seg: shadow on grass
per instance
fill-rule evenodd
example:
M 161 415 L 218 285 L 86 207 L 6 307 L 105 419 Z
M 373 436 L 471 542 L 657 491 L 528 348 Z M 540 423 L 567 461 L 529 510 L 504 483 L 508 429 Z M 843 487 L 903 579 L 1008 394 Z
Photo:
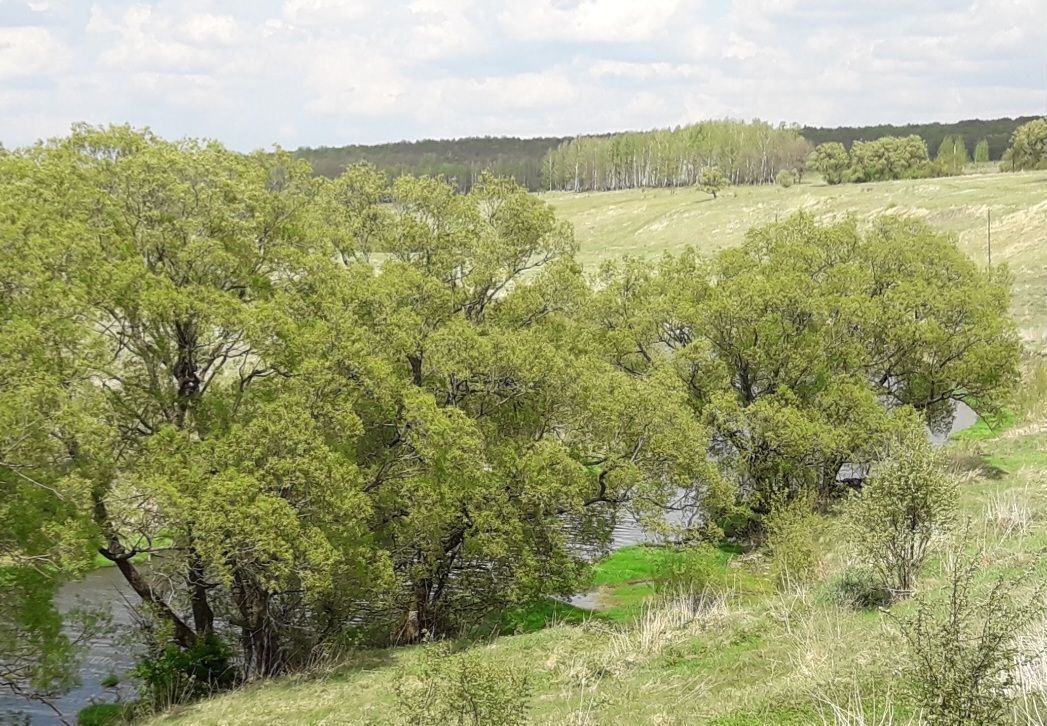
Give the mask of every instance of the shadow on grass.
M 985 455 L 971 452 L 954 453 L 950 458 L 950 467 L 959 475 L 972 475 L 977 477 L 995 481 L 1001 479 L 1008 474 L 1007 470 L 991 461 Z

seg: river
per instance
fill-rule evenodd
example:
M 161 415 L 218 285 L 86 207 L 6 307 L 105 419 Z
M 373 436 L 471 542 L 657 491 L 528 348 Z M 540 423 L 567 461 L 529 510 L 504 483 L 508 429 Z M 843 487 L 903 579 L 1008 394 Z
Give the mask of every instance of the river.
M 73 724 L 77 710 L 94 701 L 112 701 L 115 693 L 101 685 L 101 681 L 111 674 L 124 678 L 133 665 L 134 657 L 126 645 L 106 636 L 92 642 L 80 669 L 81 685 L 53 702 Z M 114 566 L 95 570 L 81 580 L 63 585 L 56 597 L 56 605 L 62 613 L 78 607 L 109 608 L 112 615 L 114 630 L 120 631 L 134 619 L 126 601 L 134 602 L 132 594 Z M 55 713 L 43 705 L 0 694 L 0 724 L 31 724 L 35 726 L 56 723 Z M 651 537 L 633 519 L 624 519 L 613 528 L 612 549 L 650 541 Z M 952 434 L 972 426 L 977 420 L 977 415 L 967 405 L 961 404 L 957 407 L 951 430 L 941 433 L 927 432 L 934 443 L 943 443 Z M 576 596 L 577 604 L 584 606 L 587 595 Z M 129 683 L 122 686 L 127 696 Z

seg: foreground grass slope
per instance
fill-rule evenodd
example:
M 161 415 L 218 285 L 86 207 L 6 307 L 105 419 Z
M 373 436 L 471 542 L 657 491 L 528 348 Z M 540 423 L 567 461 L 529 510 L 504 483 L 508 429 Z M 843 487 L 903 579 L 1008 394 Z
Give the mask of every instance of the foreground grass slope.
M 598 611 L 587 616 L 568 607 L 550 608 L 548 627 L 532 632 L 458 644 L 492 669 L 508 665 L 530 678 L 532 723 L 563 724 L 701 724 L 918 723 L 904 698 L 901 672 L 905 650 L 890 613 L 878 608 L 861 609 L 848 602 L 843 575 L 854 562 L 833 518 L 824 519 L 820 535 L 820 566 L 812 582 L 783 589 L 772 578 L 770 565 L 761 555 L 723 549 L 712 554 L 710 575 L 720 594 L 698 602 L 659 597 L 661 580 L 676 555 L 666 549 L 630 548 L 612 555 L 595 571 Z M 1047 378 L 1039 368 L 1016 403 L 1020 411 L 1006 431 L 980 427 L 946 446 L 951 468 L 960 483 L 962 513 L 972 522 L 967 550 L 980 553 L 984 579 L 1033 567 L 1037 579 L 1047 578 L 1047 455 Z M 419 664 L 430 645 L 359 654 L 346 664 L 303 677 L 248 688 L 170 713 L 156 722 L 168 724 L 396 724 L 396 685 Z M 1044 712 L 1043 692 L 1047 687 L 1047 659 L 1042 655 L 1024 667 L 1022 703 Z M 919 586 L 924 593 L 942 592 L 946 580 L 941 556 L 925 567 Z M 1039 624 L 1023 636 L 1047 647 L 1047 626 Z M 912 612 L 913 602 L 892 605 L 893 616 Z M 535 624 L 519 621 L 517 628 L 529 629 Z M 661 600 L 657 609 L 644 605 Z
M 725 191 L 716 199 L 694 188 L 674 190 L 661 189 L 579 194 L 543 194 L 560 217 L 574 224 L 583 263 L 592 266 L 607 258 L 624 254 L 655 256 L 691 245 L 708 252 L 739 243 L 748 229 L 802 209 L 827 220 L 853 214 L 864 220 L 884 214 L 910 215 L 926 220 L 936 228 L 956 234 L 962 249 L 975 261 L 987 262 L 986 239 L 987 215 L 991 213 L 993 263 L 1007 263 L 1015 276 L 1013 312 L 1026 338 L 1039 341 L 1047 335 L 1047 172 L 975 174 L 946 178 L 829 186 L 816 179 L 788 188 L 773 186 L 736 187 Z

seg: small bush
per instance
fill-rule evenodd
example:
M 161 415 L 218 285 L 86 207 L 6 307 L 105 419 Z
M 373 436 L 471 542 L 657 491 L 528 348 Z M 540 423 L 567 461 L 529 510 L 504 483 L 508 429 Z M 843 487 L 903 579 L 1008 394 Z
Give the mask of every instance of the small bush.
M 790 188 L 796 181 L 794 172 L 786 169 L 781 169 L 776 176 L 776 183 L 783 188 Z
M 986 590 L 977 591 L 977 558 L 962 560 L 956 556 L 949 568 L 948 599 L 942 607 L 921 596 L 913 616 L 897 619 L 908 648 L 908 674 L 914 699 L 932 722 L 954 726 L 965 724 L 987 725 L 1009 723 L 1017 669 L 1024 656 L 1020 633 L 1043 614 L 1043 585 L 1030 594 L 1021 592 L 1026 578 L 1010 580 L 1000 577 Z
M 898 439 L 888 457 L 874 469 L 873 475 L 861 492 L 851 498 L 845 518 L 845 528 L 858 553 L 878 574 L 884 587 L 899 598 L 911 594 L 916 574 L 925 559 L 933 538 L 950 527 L 954 522 L 958 495 L 956 486 L 946 472 L 939 454 L 926 439 L 923 430 L 914 428 Z
M 868 609 L 882 607 L 888 605 L 892 599 L 891 592 L 884 587 L 880 579 L 875 572 L 868 568 L 862 567 L 851 567 L 846 570 L 835 580 L 829 584 L 828 590 L 829 598 L 834 604 L 853 609 Z
M 527 674 L 507 665 L 503 665 L 483 657 L 483 652 L 477 649 L 454 653 L 448 644 L 442 643 L 424 648 L 418 668 L 399 672 L 394 685 L 397 715 L 401 723 L 420 726 L 431 724 L 452 724 L 456 726 L 485 726 L 490 723 L 511 726 L 526 723 L 531 689 Z
M 169 644 L 143 658 L 136 667 L 134 673 L 141 683 L 141 693 L 144 702 L 159 710 L 165 709 L 173 705 L 199 699 L 230 688 L 236 684 L 238 676 L 237 670 L 231 665 L 230 650 L 216 636 L 202 640 L 191 648 L 183 649 L 173 644 Z
M 97 703 L 85 707 L 78 712 L 77 717 L 78 726 L 114 726 L 125 723 L 128 719 L 127 708 L 125 704 L 115 703 Z
M 719 553 L 711 544 L 700 542 L 686 547 L 660 563 L 655 571 L 659 582 L 659 589 L 672 593 L 683 591 L 701 592 L 711 588 L 715 589 L 723 584 L 722 567 L 719 560 Z
M 809 581 L 816 571 L 819 562 L 818 547 L 818 534 L 821 524 L 820 518 L 813 511 L 813 505 L 809 497 L 799 497 L 792 502 L 775 506 L 765 520 L 767 538 L 766 544 L 771 556 L 773 573 L 781 585 L 788 586 Z

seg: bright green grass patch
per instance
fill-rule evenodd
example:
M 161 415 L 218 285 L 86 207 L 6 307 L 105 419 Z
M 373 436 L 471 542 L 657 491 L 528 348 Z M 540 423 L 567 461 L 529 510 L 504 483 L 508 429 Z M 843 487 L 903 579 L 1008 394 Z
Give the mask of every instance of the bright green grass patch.
M 497 633 L 505 635 L 531 633 L 557 624 L 578 624 L 593 616 L 592 612 L 561 601 L 546 598 L 508 609 L 500 618 Z
M 664 577 L 665 569 L 693 555 L 688 550 L 669 546 L 634 545 L 617 550 L 595 566 L 594 570 L 593 585 L 598 587 L 627 584 L 642 580 L 655 580 Z M 742 552 L 741 548 L 733 545 L 723 545 L 712 550 L 714 554 L 713 560 L 725 573 L 732 558 Z
M 1004 410 L 997 415 L 985 417 L 979 416 L 976 422 L 968 428 L 953 434 L 950 438 L 955 441 L 972 442 L 992 439 L 1014 426 L 1017 419 L 1016 415 L 1010 410 Z

